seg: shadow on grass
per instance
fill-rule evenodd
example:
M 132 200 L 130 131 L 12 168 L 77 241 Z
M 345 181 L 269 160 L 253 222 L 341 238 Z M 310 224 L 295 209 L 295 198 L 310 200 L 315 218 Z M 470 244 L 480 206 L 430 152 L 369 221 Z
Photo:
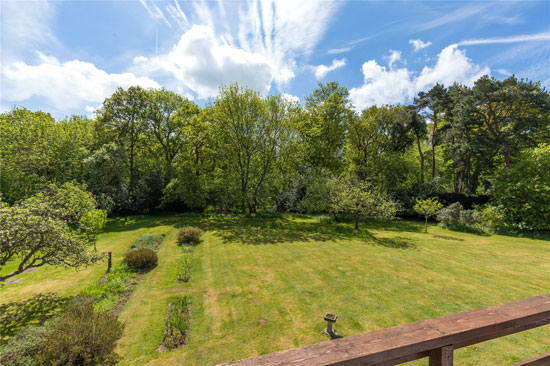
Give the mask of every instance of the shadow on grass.
M 377 238 L 369 231 L 373 229 L 391 231 L 418 232 L 422 231 L 422 225 L 404 221 L 368 219 L 361 223 L 361 230 L 356 230 L 353 226 L 353 222 L 343 217 L 337 222 L 326 222 L 310 216 L 296 215 L 259 216 L 228 214 L 174 214 L 170 216 L 144 215 L 138 216 L 121 217 L 110 220 L 105 232 L 119 232 L 135 230 L 141 228 L 163 226 L 172 226 L 176 228 L 189 225 L 197 226 L 206 231 L 215 231 L 217 236 L 225 242 L 234 242 L 249 245 L 260 245 L 302 242 L 323 242 L 341 239 L 348 239 L 359 240 L 374 245 L 378 245 L 390 248 L 410 249 L 417 247 L 406 238 Z
M 68 297 L 60 297 L 53 293 L 45 293 L 36 295 L 26 300 L 22 301 L 11 302 L 0 305 L 0 344 L 2 344 L 20 331 L 31 325 L 40 325 L 58 314 L 69 299 Z

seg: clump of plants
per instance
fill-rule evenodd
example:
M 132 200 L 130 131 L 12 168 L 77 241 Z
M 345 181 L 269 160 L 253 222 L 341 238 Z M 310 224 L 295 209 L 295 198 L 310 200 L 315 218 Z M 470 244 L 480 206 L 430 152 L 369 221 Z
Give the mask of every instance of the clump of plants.
M 189 314 L 190 300 L 188 296 L 172 298 L 168 305 L 168 309 L 163 339 L 162 344 L 169 349 L 173 349 L 188 343 L 187 342 L 187 337 L 189 326 Z
M 103 311 L 109 311 L 114 309 L 119 302 L 120 295 L 132 290 L 131 281 L 136 275 L 128 265 L 123 264 L 113 268 L 113 270 L 107 274 L 97 283 L 90 286 L 81 292 L 82 295 L 93 297 L 96 302 L 95 306 L 96 310 Z
M 104 366 L 115 365 L 120 358 L 115 352 L 116 341 L 122 336 L 123 325 L 113 312 L 98 312 L 94 310 L 94 298 L 87 296 L 77 296 L 69 305 L 63 314 L 48 329 L 43 335 L 36 353 L 36 359 L 40 365 L 100 365 Z
M 38 351 L 38 345 L 40 344 L 43 335 L 47 329 L 46 324 L 41 326 L 33 326 L 26 328 L 10 339 L 4 344 L 0 346 L 0 365 L 5 366 L 38 366 L 40 365 L 36 359 L 36 355 Z
M 181 228 L 178 233 L 177 241 L 179 245 L 188 244 L 198 244 L 200 241 L 203 234 L 203 231 L 199 228 L 191 226 L 187 226 Z
M 157 252 L 165 236 L 164 234 L 147 234 L 140 237 L 131 245 L 131 249 L 148 248 L 156 252 Z
M 184 257 L 180 262 L 178 266 L 178 271 L 176 276 L 176 280 L 182 282 L 189 282 L 191 275 L 191 261 L 186 257 Z
M 123 263 L 129 266 L 132 270 L 137 271 L 147 271 L 153 268 L 157 265 L 158 259 L 157 255 L 152 249 L 146 248 L 139 248 L 130 251 L 124 256 Z
M 437 215 L 437 219 L 441 222 L 443 227 L 451 229 L 469 231 L 482 233 L 484 230 L 480 224 L 480 217 L 474 210 L 467 210 L 458 202 L 456 202 L 440 210 Z

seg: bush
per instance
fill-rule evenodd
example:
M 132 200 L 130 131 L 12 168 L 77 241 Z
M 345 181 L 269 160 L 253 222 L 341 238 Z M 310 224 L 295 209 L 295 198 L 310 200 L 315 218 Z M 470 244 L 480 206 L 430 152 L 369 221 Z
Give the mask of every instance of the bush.
M 200 228 L 189 226 L 185 227 L 183 227 L 179 230 L 178 234 L 178 238 L 177 240 L 179 245 L 186 244 L 198 244 L 200 241 L 201 236 L 203 235 L 203 231 Z
M 187 335 L 189 324 L 189 311 L 190 299 L 186 296 L 183 297 L 173 298 L 168 305 L 168 310 L 164 333 L 163 341 L 162 342 L 164 346 L 170 349 L 176 348 L 187 343 Z
M 506 219 L 503 207 L 491 206 L 487 206 L 481 209 L 477 209 L 477 212 L 480 218 L 482 225 L 486 228 L 494 232 L 497 232 L 505 230 L 509 228 Z
M 139 248 L 130 251 L 125 255 L 123 260 L 123 264 L 127 264 L 129 267 L 136 271 L 146 271 L 151 269 L 155 267 L 157 263 L 158 259 L 156 253 L 152 250 L 148 248 Z
M 191 274 L 191 264 L 190 260 L 186 257 L 179 263 L 178 270 L 176 277 L 176 280 L 182 282 L 189 282 Z
M 8 342 L 0 347 L 0 365 L 5 366 L 38 366 L 40 365 L 36 359 L 36 354 L 43 335 L 47 330 L 46 326 L 31 327 L 25 329 L 15 336 L 10 338 Z
M 464 210 L 463 206 L 458 202 L 456 202 L 440 210 L 437 216 L 437 219 L 447 225 L 470 226 L 479 223 L 479 218 L 477 214 L 471 210 Z
M 101 311 L 109 311 L 114 309 L 119 302 L 119 296 L 122 294 L 131 290 L 130 281 L 136 274 L 132 271 L 129 266 L 123 264 L 113 268 L 110 273 L 106 274 L 99 282 L 90 286 L 81 292 L 81 295 L 84 295 L 93 297 L 95 301 L 95 309 Z
M 119 356 L 114 352 L 116 341 L 122 336 L 123 324 L 117 320 L 116 315 L 110 312 L 94 312 L 94 299 L 87 296 L 79 296 L 73 300 L 63 314 L 44 334 L 42 340 L 38 346 L 37 359 L 40 365 L 84 365 L 88 366 L 99 365 L 105 366 L 114 365 L 118 362 Z
M 510 168 L 502 169 L 496 176 L 493 196 L 491 200 L 494 205 L 504 207 L 503 213 L 507 222 L 512 228 L 522 230 L 550 230 L 550 144 L 540 144 L 539 147 L 523 150 L 518 160 L 512 164 Z
M 146 248 L 152 249 L 152 250 L 156 252 L 159 248 L 165 236 L 164 234 L 148 234 L 140 237 L 132 244 L 131 249 Z

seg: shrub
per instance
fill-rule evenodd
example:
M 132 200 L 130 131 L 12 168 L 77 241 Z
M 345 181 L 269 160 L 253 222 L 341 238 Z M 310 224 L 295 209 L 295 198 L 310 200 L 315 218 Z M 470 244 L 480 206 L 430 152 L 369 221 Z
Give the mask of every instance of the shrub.
M 46 326 L 32 326 L 25 329 L 15 336 L 9 339 L 5 344 L 0 347 L 0 365 L 5 366 L 38 366 L 40 365 L 36 359 L 36 354 L 43 335 L 47 330 Z
M 480 225 L 480 218 L 478 213 L 471 210 L 465 210 L 460 203 L 456 202 L 440 210 L 437 216 L 437 220 L 441 221 L 443 226 L 444 227 L 457 230 L 461 230 L 481 234 L 486 234 L 486 230 Z
M 191 226 L 186 226 L 188 227 L 183 227 L 179 230 L 178 234 L 178 238 L 177 240 L 179 245 L 186 244 L 198 244 L 200 241 L 201 236 L 203 235 L 203 231 L 199 228 Z
M 146 248 L 152 249 L 152 250 L 156 252 L 159 248 L 165 236 L 164 234 L 147 234 L 140 237 L 132 244 L 131 249 Z
M 477 210 L 478 215 L 479 215 L 482 225 L 486 228 L 495 232 L 505 230 L 509 228 L 508 226 L 503 208 L 499 206 L 488 206 Z
M 88 366 L 99 365 L 115 365 L 118 361 L 118 355 L 114 352 L 116 341 L 122 336 L 123 326 L 112 312 L 94 312 L 94 299 L 87 296 L 79 296 L 74 299 L 60 318 L 44 333 L 43 338 L 38 347 L 37 358 L 40 365 L 84 365 Z
M 179 263 L 178 267 L 178 271 L 176 276 L 176 280 L 182 282 L 189 282 L 191 274 L 191 264 L 190 260 L 186 257 Z
M 115 308 L 119 301 L 119 295 L 131 290 L 130 281 L 135 275 L 131 270 L 129 266 L 123 264 L 113 268 L 111 272 L 107 274 L 97 283 L 90 286 L 81 292 L 81 295 L 84 295 L 93 297 L 95 301 L 95 309 L 101 311 L 109 311 Z
M 139 248 L 130 251 L 125 255 L 123 260 L 123 264 L 127 264 L 131 268 L 136 271 L 146 271 L 151 269 L 156 266 L 158 259 L 156 253 L 152 250 L 148 248 Z
M 491 199 L 493 204 L 504 208 L 503 213 L 507 222 L 512 228 L 522 230 L 550 230 L 550 144 L 546 143 L 523 151 L 518 159 L 508 168 L 504 168 L 497 173 L 495 181 L 494 193 Z
M 186 296 L 183 297 L 173 298 L 168 305 L 168 310 L 165 327 L 163 340 L 162 342 L 164 346 L 170 349 L 176 348 L 187 343 L 187 335 L 189 324 L 189 311 L 190 299 Z

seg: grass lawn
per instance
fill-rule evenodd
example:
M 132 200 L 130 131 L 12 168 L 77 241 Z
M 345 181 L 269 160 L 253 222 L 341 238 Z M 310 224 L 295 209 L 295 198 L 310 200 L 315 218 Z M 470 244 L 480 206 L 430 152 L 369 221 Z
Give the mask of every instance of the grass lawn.
M 164 233 L 166 237 L 158 252 L 160 264 L 143 278 L 120 315 L 127 327 L 117 349 L 123 359 L 121 365 L 210 365 L 328 340 L 322 333 L 325 325 L 322 318 L 327 311 L 339 315 L 335 328 L 339 336 L 346 336 L 542 294 L 550 291 L 550 241 L 503 236 L 486 236 L 450 231 L 432 225 L 426 234 L 420 221 L 364 222 L 360 232 L 353 231 L 351 223 L 323 224 L 314 218 L 300 217 L 268 218 L 177 216 L 150 216 L 112 220 L 98 242 L 98 249 L 113 251 L 114 263 L 118 263 L 133 241 L 143 234 Z M 547 352 L 550 348 L 550 325 L 459 350 L 455 353 L 457 365 L 496 365 L 509 364 Z M 106 268 L 104 263 L 80 271 L 46 268 L 20 276 L 21 281 L 0 287 L 0 303 L 24 300 L 35 294 L 52 291 L 62 296 L 73 295 L 98 279 Z M 184 293 L 192 297 L 189 344 L 173 351 L 159 351 L 169 298 Z M 187 255 L 175 242 L 177 228 L 183 225 L 197 225 L 206 230 L 203 242 Z M 192 258 L 193 272 L 189 283 L 176 283 L 177 262 L 185 255 Z M 423 360 L 410 364 L 425 365 L 428 361 Z

